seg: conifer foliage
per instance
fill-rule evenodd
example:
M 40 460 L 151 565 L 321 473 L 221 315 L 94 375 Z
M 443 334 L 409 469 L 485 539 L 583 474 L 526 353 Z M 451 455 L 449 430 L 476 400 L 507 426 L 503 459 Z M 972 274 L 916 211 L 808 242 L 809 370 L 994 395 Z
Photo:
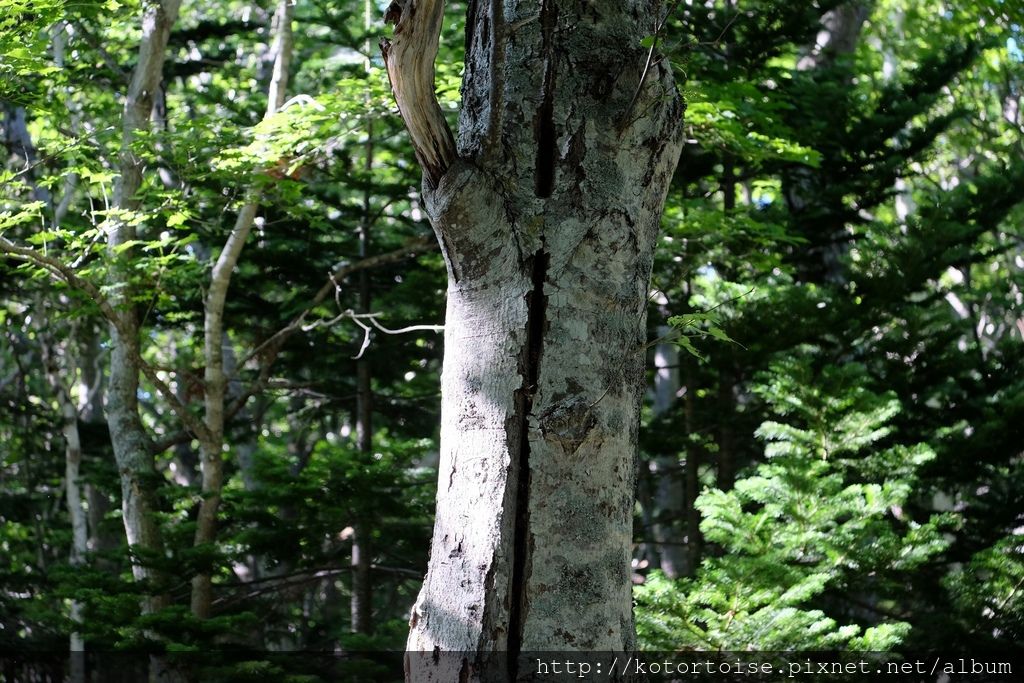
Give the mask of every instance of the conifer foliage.
M 902 410 L 895 394 L 872 392 L 864 368 L 854 364 L 814 372 L 805 358 L 777 362 L 753 388 L 775 419 L 762 423 L 755 434 L 765 445 L 765 459 L 727 491 L 708 489 L 695 503 L 703 518 L 701 530 L 705 539 L 720 548 L 720 555 L 707 558 L 693 578 L 676 585 L 657 575 L 637 590 L 640 635 L 652 647 L 736 651 L 802 649 L 808 650 L 853 649 L 883 651 L 899 644 L 911 626 L 895 617 L 880 618 L 857 608 L 862 600 L 874 614 L 887 614 L 919 567 L 949 545 L 941 530 L 953 521 L 937 514 L 919 524 L 904 512 L 918 482 L 919 469 L 936 456 L 926 444 L 894 444 L 891 421 Z

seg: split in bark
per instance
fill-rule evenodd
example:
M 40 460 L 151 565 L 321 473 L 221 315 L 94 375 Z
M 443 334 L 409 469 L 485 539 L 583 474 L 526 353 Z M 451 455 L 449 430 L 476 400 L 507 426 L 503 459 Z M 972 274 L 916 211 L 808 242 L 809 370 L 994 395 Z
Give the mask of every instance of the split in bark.
M 534 397 L 537 390 L 546 324 L 547 297 L 544 292 L 550 255 L 540 248 L 526 263 L 532 287 L 527 294 L 527 320 L 520 372 L 523 383 L 516 395 L 516 414 L 518 434 L 518 461 L 516 469 L 514 524 L 512 531 L 511 603 L 509 612 L 508 643 L 508 661 L 509 679 L 517 680 L 519 658 L 524 636 L 526 612 L 529 608 L 526 587 L 531 565 L 530 498 L 530 441 L 528 437 L 530 418 L 533 414 Z
M 385 52 L 393 89 L 424 168 L 426 205 L 449 271 L 442 398 L 440 475 L 431 563 L 412 615 L 406 678 L 417 681 L 492 680 L 495 664 L 514 680 L 521 651 L 545 649 L 625 650 L 634 647 L 630 571 L 639 402 L 641 393 L 647 288 L 661 210 L 681 144 L 681 104 L 668 66 L 657 59 L 645 76 L 646 52 L 639 45 L 651 28 L 638 17 L 657 16 L 658 4 L 599 0 L 585 5 L 545 0 L 538 15 L 536 2 L 484 3 L 470 2 L 459 145 L 468 158 L 447 161 L 424 157 L 450 139 L 423 68 L 434 60 L 440 12 L 439 2 L 394 2 L 390 18 L 399 21 L 395 41 Z M 411 44 L 430 45 L 404 74 Z

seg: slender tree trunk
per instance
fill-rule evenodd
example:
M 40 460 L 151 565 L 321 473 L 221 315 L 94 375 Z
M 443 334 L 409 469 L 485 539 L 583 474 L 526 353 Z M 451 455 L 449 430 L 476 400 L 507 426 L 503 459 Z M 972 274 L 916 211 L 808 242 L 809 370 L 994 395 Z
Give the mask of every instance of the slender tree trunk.
M 106 411 L 115 456 L 121 481 L 122 511 L 128 545 L 153 555 L 162 553 L 162 543 L 154 514 L 156 508 L 155 495 L 156 476 L 150 441 L 138 411 L 139 368 L 135 360 L 139 350 L 137 317 L 134 311 L 126 310 L 120 314 L 123 331 L 111 326 L 112 343 L 110 380 L 106 400 Z M 145 562 L 135 560 L 132 565 L 135 578 L 140 581 L 151 578 L 151 573 Z M 157 609 L 160 600 L 154 597 L 143 609 L 147 612 Z M 119 238 L 111 241 L 112 247 L 128 240 Z
M 43 307 L 40 303 L 37 307 L 37 332 L 45 373 L 58 404 L 61 416 L 61 428 L 65 443 L 65 485 L 66 503 L 71 524 L 72 538 L 70 553 L 70 565 L 77 566 L 83 565 L 88 549 L 88 533 L 86 512 L 80 482 L 82 455 L 82 444 L 78 427 L 79 421 L 78 410 L 68 388 L 68 380 L 74 376 L 61 366 L 55 342 L 45 332 L 46 316 L 43 312 Z M 71 632 L 69 639 L 70 665 L 70 679 L 72 683 L 85 683 L 84 659 L 85 643 L 80 631 Z M 70 604 L 70 618 L 73 624 L 81 624 L 83 620 L 82 603 L 73 599 Z M 68 355 L 68 348 L 63 353 Z
M 719 378 L 718 397 L 718 416 L 719 424 L 717 432 L 718 458 L 717 487 L 725 492 L 734 488 L 737 469 L 735 447 L 735 438 L 733 421 L 736 400 L 735 391 L 736 378 L 733 370 L 722 370 Z
M 729 371 L 719 370 L 718 411 L 719 427 L 717 431 L 718 450 L 717 455 L 718 465 L 717 488 L 726 491 L 731 490 L 735 480 L 735 458 L 731 418 L 734 412 L 733 380 Z M 727 154 L 724 160 L 722 187 L 723 191 L 723 210 L 727 217 L 736 210 L 735 158 Z
M 143 163 L 132 149 L 138 133 L 147 129 L 152 105 L 152 96 L 159 84 L 170 30 L 178 15 L 179 0 L 148 1 L 143 3 L 142 34 L 137 64 L 133 72 L 124 106 L 121 150 L 119 155 L 120 175 L 115 188 L 114 208 L 118 212 L 107 235 L 110 265 L 110 300 L 118 319 L 110 325 L 111 343 L 111 361 L 109 385 L 106 397 L 106 410 L 114 452 L 121 480 L 123 521 L 129 546 L 153 556 L 162 554 L 162 542 L 155 517 L 155 471 L 150 440 L 141 420 L 138 403 L 140 346 L 138 318 L 131 297 L 131 250 L 123 247 L 136 238 L 136 229 L 124 214 L 139 210 L 137 194 L 141 186 Z M 155 577 L 145 561 L 133 561 L 133 575 L 140 581 Z M 164 604 L 163 597 L 151 596 L 144 601 L 143 613 L 153 612 Z
M 44 372 L 58 405 L 61 417 L 61 429 L 65 444 L 65 497 L 72 533 L 69 562 L 74 567 L 84 563 L 88 547 L 87 517 L 79 479 L 82 456 L 82 444 L 78 426 L 78 410 L 71 398 L 68 382 L 73 381 L 73 374 L 61 366 L 58 350 L 54 341 L 47 333 L 49 317 L 42 302 L 37 300 L 32 317 Z M 4 105 L 7 120 L 4 129 L 7 148 L 21 159 L 29 170 L 26 177 L 33 191 L 33 198 L 46 204 L 54 224 L 60 222 L 54 213 L 52 195 L 49 190 L 35 182 L 36 174 L 30 167 L 37 162 L 37 151 L 28 128 L 26 111 L 23 107 Z M 84 658 L 85 643 L 81 633 L 76 629 L 69 634 L 69 680 L 73 683 L 83 683 L 85 679 Z M 72 623 L 78 625 L 83 623 L 82 603 L 77 600 L 70 600 L 69 616 Z M 55 62 L 63 66 L 63 37 L 58 30 L 54 35 L 53 45 Z M 69 343 L 62 352 L 66 357 L 69 353 Z
M 353 631 L 365 634 L 372 633 L 371 539 L 371 526 L 368 519 L 364 517 L 357 520 L 353 526 L 351 565 L 352 570 L 351 618 Z M 371 458 L 373 450 L 373 433 L 372 410 L 373 401 L 371 368 L 368 360 L 364 354 L 356 363 L 357 384 L 356 425 L 357 446 L 362 458 Z M 365 313 L 370 311 L 371 297 L 369 274 L 365 270 L 359 274 L 359 310 Z M 369 196 L 364 203 L 364 221 L 360 236 L 360 257 L 365 259 L 369 240 Z M 372 162 L 372 147 L 368 144 L 367 167 Z
M 731 154 L 724 157 L 723 166 L 722 188 L 723 196 L 723 209 L 726 214 L 730 214 L 736 209 L 736 189 L 735 166 L 735 161 Z
M 77 405 L 60 406 L 64 417 L 64 429 L 68 430 L 68 414 L 73 411 L 75 420 L 71 437 L 65 436 L 68 446 L 66 476 L 68 480 L 67 497 L 73 537 L 72 564 L 81 563 L 88 552 L 115 547 L 117 540 L 101 530 L 102 520 L 109 508 L 109 500 L 91 484 L 79 485 L 78 481 L 83 453 L 82 441 L 79 424 L 95 426 L 106 425 L 102 407 L 103 399 L 103 373 L 100 362 L 100 346 L 97 331 L 91 322 L 85 322 L 84 329 L 76 326 L 75 345 L 80 346 L 75 356 L 80 376 Z M 77 173 L 69 173 L 65 178 L 59 202 L 53 208 L 52 219 L 54 226 L 59 226 L 72 205 L 79 178 Z M 84 681 L 84 643 L 78 634 L 72 634 L 70 648 L 72 655 L 70 676 L 73 683 Z M 55 64 L 63 69 L 66 49 L 66 36 L 71 29 L 69 22 L 61 21 L 54 26 L 52 43 Z M 81 116 L 78 105 L 71 96 L 71 90 L 68 86 L 64 103 L 70 113 L 71 131 L 78 134 Z M 81 607 L 74 601 L 71 608 L 73 621 L 81 621 Z M 72 478 L 76 481 L 74 491 L 69 484 Z M 66 396 L 70 401 L 70 392 L 63 386 Z M 81 511 L 82 520 L 72 510 Z M 73 381 L 74 373 L 70 373 L 69 380 Z M 76 447 L 78 452 L 76 458 L 73 452 Z
M 109 434 L 103 408 L 105 389 L 105 379 L 99 330 L 92 324 L 87 324 L 80 328 L 78 343 L 79 348 L 78 359 L 79 380 L 77 408 L 81 425 L 86 432 L 102 432 L 109 442 Z M 115 549 L 119 543 L 119 535 L 111 532 L 104 523 L 105 517 L 112 507 L 109 495 L 93 483 L 85 483 L 84 489 L 87 505 L 88 534 L 87 547 L 91 553 Z
M 406 669 L 409 680 L 481 680 L 487 666 L 502 662 L 509 681 L 518 678 L 519 653 L 529 650 L 622 650 L 634 647 L 630 568 L 639 407 L 643 383 L 646 307 L 651 265 L 664 198 L 679 154 L 682 106 L 668 65 L 640 45 L 654 31 L 664 11 L 659 2 L 611 0 L 577 3 L 566 0 L 470 2 L 467 24 L 467 51 L 458 153 L 432 94 L 432 67 L 442 8 L 438 0 L 393 3 L 389 17 L 397 23 L 394 42 L 383 49 L 392 85 L 425 174 L 427 208 L 447 262 L 449 278 L 442 387 L 441 455 L 436 518 L 428 573 L 412 613 Z
M 734 477 L 733 449 L 725 447 L 726 436 L 731 437 L 731 426 L 728 420 L 720 419 L 720 427 L 718 431 L 718 471 L 717 486 L 725 491 L 732 488 Z M 723 158 L 723 172 L 721 184 L 723 195 L 723 212 L 728 217 L 736 210 L 736 180 L 735 176 L 736 160 L 732 154 L 726 153 Z M 728 0 L 727 4 L 730 18 L 733 18 L 737 9 L 737 0 Z M 725 51 L 728 67 L 732 66 L 732 46 L 727 44 Z M 699 514 L 694 505 L 695 500 L 690 500 L 690 506 L 693 515 L 697 517 L 696 530 L 699 534 Z M 720 379 L 719 402 L 725 401 L 726 397 L 724 393 L 724 379 Z M 731 415 L 732 410 L 731 393 L 727 396 L 730 400 L 728 406 Z M 692 566 L 692 570 L 696 572 L 696 566 Z M 722 485 L 727 482 L 727 486 Z
M 243 435 L 240 441 L 236 443 L 235 454 L 238 468 L 245 490 L 250 491 L 258 490 L 262 484 L 256 472 L 256 455 L 259 445 L 259 438 L 263 425 L 266 408 L 263 399 L 257 396 L 253 402 L 254 406 L 245 408 L 239 412 L 239 421 L 244 427 Z M 229 387 L 229 396 L 240 396 L 242 388 L 240 384 L 234 388 Z
M 368 635 L 372 631 L 372 625 L 371 530 L 369 520 L 365 518 L 354 520 L 351 555 L 352 587 L 350 606 L 352 631 Z M 362 458 L 367 459 L 373 455 L 373 406 L 372 373 L 369 359 L 364 352 L 356 361 L 357 398 L 356 405 L 356 428 L 357 446 Z M 361 260 L 368 257 L 372 216 L 371 194 L 368 183 L 363 195 L 362 218 L 359 233 L 359 256 Z M 363 270 L 358 275 L 359 299 L 359 312 L 370 313 L 372 294 L 368 271 Z M 373 168 L 374 156 L 374 128 L 372 120 L 367 126 L 366 135 L 364 170 L 368 177 Z M 365 0 L 364 5 L 364 29 L 370 31 L 372 2 Z M 371 69 L 368 58 L 365 67 L 368 74 Z M 368 56 L 371 47 L 368 42 L 365 47 Z
M 204 400 L 206 435 L 200 442 L 202 481 L 202 499 L 199 509 L 194 540 L 195 547 L 213 543 L 216 538 L 216 521 L 223 485 L 224 410 L 228 379 L 224 371 L 225 341 L 223 315 L 230 280 L 258 211 L 258 194 L 253 190 L 240 210 L 233 229 L 214 266 L 205 305 L 204 332 L 205 387 Z M 292 19 L 294 6 L 291 0 L 280 0 L 275 22 L 277 28 L 274 69 L 270 85 L 266 118 L 277 112 L 284 103 L 292 52 Z M 210 571 L 198 573 L 192 580 L 191 609 L 196 618 L 209 617 L 212 601 L 212 584 Z
M 703 452 L 696 433 L 695 406 L 696 394 L 695 359 L 687 358 L 684 362 L 684 379 L 687 389 L 684 401 L 684 421 L 687 437 L 686 456 L 684 470 L 686 508 L 685 513 L 687 558 L 685 574 L 690 577 L 696 572 L 703 554 L 703 538 L 700 529 L 701 515 L 695 503 L 700 491 L 700 480 L 699 475 Z
M 353 631 L 365 634 L 372 633 L 372 600 L 371 565 L 371 529 L 369 521 L 366 517 L 357 520 L 353 526 L 352 551 L 351 561 L 352 571 L 351 619 Z M 364 353 L 356 362 L 357 385 L 356 424 L 357 445 L 362 458 L 367 459 L 373 455 L 373 425 L 372 421 L 373 399 L 371 365 Z M 363 222 L 360 229 L 359 252 L 361 260 L 367 257 L 370 234 L 371 209 L 369 192 L 365 191 L 363 206 Z M 359 273 L 359 310 L 363 313 L 370 313 L 371 297 L 369 274 L 366 270 Z M 368 129 L 365 169 L 368 173 L 372 167 L 373 156 L 372 125 Z
M 653 534 L 658 546 L 661 570 L 670 578 L 676 578 L 685 574 L 687 565 L 685 537 L 681 530 L 684 522 L 685 498 L 684 483 L 679 458 L 675 454 L 656 456 L 652 464 L 655 490 L 654 502 L 655 510 L 655 523 L 653 527 Z M 674 344 L 660 344 L 655 347 L 655 388 L 654 415 L 661 415 L 667 412 L 675 405 L 677 393 L 680 387 L 679 368 L 680 361 L 678 347 Z M 671 329 L 667 327 L 662 327 L 658 329 L 659 337 L 667 335 Z M 688 394 L 693 388 L 687 387 Z

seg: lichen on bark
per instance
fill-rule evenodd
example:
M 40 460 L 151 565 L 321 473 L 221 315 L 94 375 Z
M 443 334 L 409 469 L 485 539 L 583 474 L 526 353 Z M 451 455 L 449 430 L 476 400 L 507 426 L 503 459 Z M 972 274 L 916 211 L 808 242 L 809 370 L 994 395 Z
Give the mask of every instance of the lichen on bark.
M 682 105 L 666 63 L 649 64 L 641 42 L 662 10 L 659 3 L 600 0 L 583 5 L 560 0 L 533 2 L 470 2 L 458 156 L 441 170 L 424 163 L 426 205 L 449 269 L 442 395 L 441 456 L 436 520 L 428 574 L 412 614 L 407 675 L 410 680 L 482 680 L 493 665 L 514 681 L 520 653 L 532 650 L 629 650 L 634 644 L 629 569 L 638 424 L 643 372 L 647 291 L 661 211 L 681 145 Z M 437 3 L 402 3 L 399 27 L 412 21 Z M 394 87 L 400 62 L 392 63 L 400 34 L 386 55 Z M 409 107 L 395 92 L 407 124 Z M 423 142 L 409 126 L 419 156 Z

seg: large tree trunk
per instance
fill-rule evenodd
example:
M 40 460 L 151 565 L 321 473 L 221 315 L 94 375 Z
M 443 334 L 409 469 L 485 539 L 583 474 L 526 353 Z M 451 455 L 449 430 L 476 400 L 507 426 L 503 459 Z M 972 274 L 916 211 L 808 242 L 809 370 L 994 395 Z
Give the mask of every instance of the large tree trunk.
M 442 399 L 441 455 L 436 519 L 429 570 L 411 617 L 408 675 L 413 680 L 477 680 L 491 660 L 484 653 L 507 650 L 508 678 L 514 679 L 521 650 L 623 650 L 634 646 L 630 567 L 639 403 L 643 384 L 646 305 L 652 259 L 664 199 L 679 152 L 682 106 L 668 65 L 640 46 L 662 17 L 660 2 L 599 0 L 585 4 L 560 0 L 537 2 L 469 3 L 467 54 L 457 159 L 420 62 L 434 59 L 441 6 L 438 0 L 392 3 L 390 17 L 397 20 L 395 43 L 384 50 L 395 93 L 427 177 L 427 207 L 449 269 Z M 434 657 L 433 653 L 460 652 L 456 658 Z

